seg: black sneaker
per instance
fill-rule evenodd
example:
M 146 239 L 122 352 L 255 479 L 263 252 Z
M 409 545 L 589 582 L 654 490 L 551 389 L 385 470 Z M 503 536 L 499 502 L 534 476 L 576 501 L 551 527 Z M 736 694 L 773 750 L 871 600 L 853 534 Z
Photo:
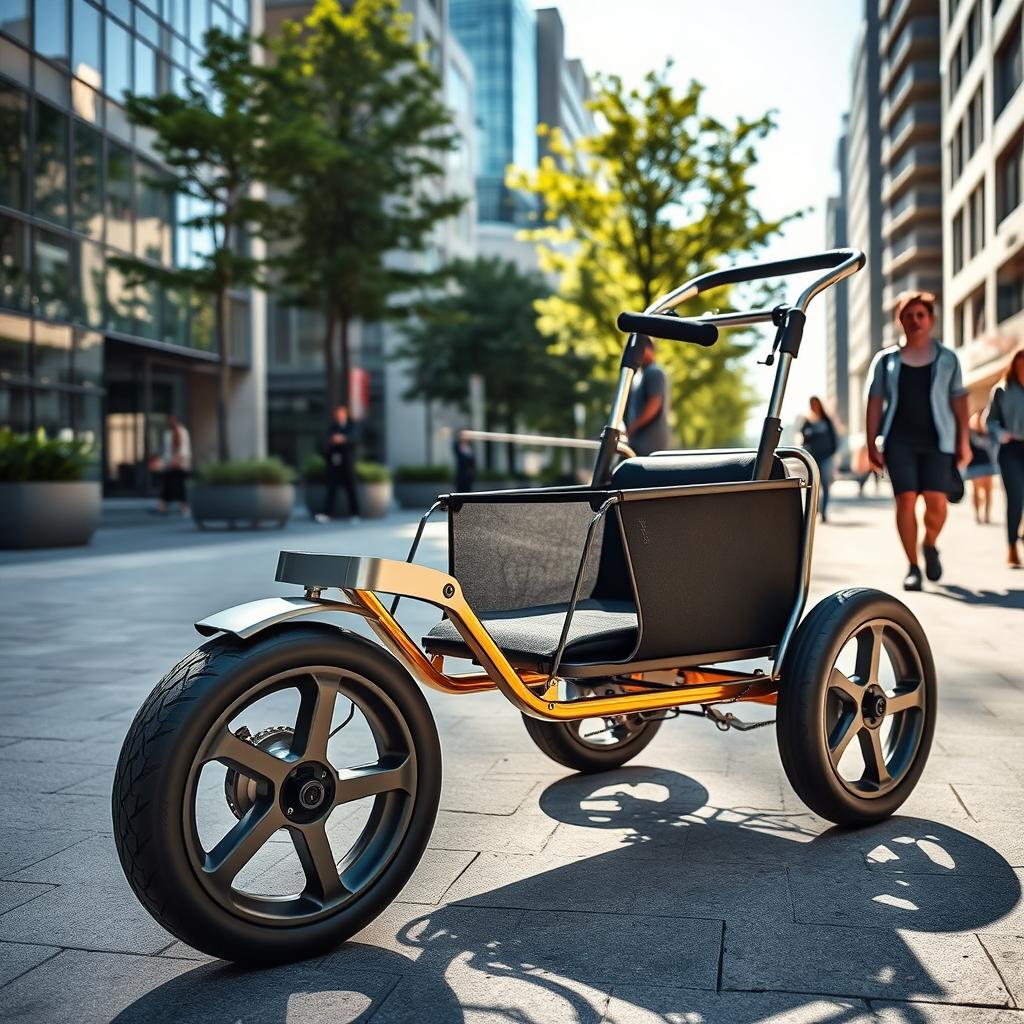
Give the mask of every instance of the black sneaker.
M 903 582 L 903 589 L 906 591 L 922 591 L 922 576 L 920 568 L 916 564 L 910 566 L 907 574 Z
M 942 572 L 942 567 L 937 548 L 929 545 L 923 545 L 922 549 L 925 561 L 925 575 L 929 581 L 937 581 L 941 578 Z

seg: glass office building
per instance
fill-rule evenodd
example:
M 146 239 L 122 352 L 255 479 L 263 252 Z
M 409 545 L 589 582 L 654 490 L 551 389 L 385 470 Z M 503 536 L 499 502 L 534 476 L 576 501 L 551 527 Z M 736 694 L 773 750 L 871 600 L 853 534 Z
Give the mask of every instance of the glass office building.
M 474 96 L 478 128 L 477 220 L 522 223 L 530 211 L 528 198 L 507 189 L 504 184 L 506 168 L 511 164 L 528 169 L 536 167 L 538 154 L 537 121 L 537 55 L 536 16 L 526 0 L 450 0 L 449 12 L 451 28 L 473 65 L 475 84 Z
M 0 425 L 92 436 L 97 441 L 107 493 L 144 493 L 153 486 L 146 467 L 150 455 L 158 450 L 167 414 L 174 413 L 190 426 L 197 454 L 212 450 L 216 356 L 211 300 L 154 285 L 129 293 L 108 260 L 115 255 L 135 256 L 165 267 L 189 265 L 211 246 L 203 232 L 180 226 L 194 212 L 158 186 L 164 173 L 147 134 L 130 126 L 120 101 L 126 90 L 143 95 L 183 90 L 190 79 L 203 87 L 202 36 L 211 25 L 239 35 L 250 28 L 250 0 L 0 0 Z M 231 354 L 243 391 L 251 362 L 252 296 L 242 291 L 232 301 Z

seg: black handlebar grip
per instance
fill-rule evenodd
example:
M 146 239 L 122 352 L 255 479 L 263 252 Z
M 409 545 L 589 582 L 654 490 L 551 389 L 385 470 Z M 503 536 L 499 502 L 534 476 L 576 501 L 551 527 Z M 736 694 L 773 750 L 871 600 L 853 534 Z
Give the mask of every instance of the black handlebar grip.
M 718 339 L 718 328 L 713 324 L 667 315 L 623 312 L 618 316 L 617 323 L 618 328 L 625 333 L 645 334 L 655 338 L 692 343 L 706 347 L 714 345 Z

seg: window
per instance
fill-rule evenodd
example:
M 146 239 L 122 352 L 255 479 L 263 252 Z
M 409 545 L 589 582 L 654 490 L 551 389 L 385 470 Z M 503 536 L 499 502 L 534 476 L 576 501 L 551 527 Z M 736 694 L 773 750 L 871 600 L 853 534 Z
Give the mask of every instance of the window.
M 103 227 L 102 170 L 102 137 L 97 131 L 79 122 L 73 122 L 74 183 L 72 211 L 72 225 L 78 231 L 95 239 L 101 239 Z
M 997 162 L 996 169 L 997 202 L 996 219 L 997 224 L 1006 218 L 1021 203 L 1021 166 L 1024 159 L 1024 135 L 1019 135 L 1016 141 L 1002 154 Z
M 73 365 L 73 383 L 80 385 L 101 387 L 103 383 L 103 335 L 95 331 L 75 330 Z
M 95 88 L 99 88 L 102 84 L 101 33 L 102 16 L 98 10 L 85 0 L 74 0 L 72 43 L 72 71 L 79 78 Z
M 967 113 L 968 121 L 967 144 L 967 160 L 980 148 L 984 135 L 984 113 L 982 89 L 980 85 L 971 100 Z
M 994 69 L 994 100 L 996 117 L 1003 110 L 1020 85 L 1022 78 L 1021 28 L 1018 20 L 1008 37 L 995 56 Z
M 25 317 L 4 314 L 0 314 L 0 379 L 6 376 L 28 377 L 30 373 L 29 352 L 31 336 L 31 320 Z M 0 423 L 6 422 L 0 413 Z
M 71 302 L 70 243 L 68 239 L 49 231 L 36 229 L 34 233 L 34 258 L 35 290 L 38 314 L 49 319 L 66 320 L 70 318 Z
M 195 46 L 201 46 L 204 35 L 209 27 L 208 18 L 208 7 L 207 0 L 190 0 L 190 10 L 189 39 Z
M 35 192 L 35 215 L 41 218 L 59 223 L 66 223 L 68 218 L 68 117 L 44 102 L 36 101 Z
M 68 384 L 71 380 L 72 329 L 67 325 L 47 324 L 36 320 L 34 331 L 33 362 L 34 377 L 39 383 L 50 384 Z M 67 417 L 58 425 L 63 426 L 67 425 Z
M 28 155 L 28 96 L 19 89 L 0 82 L 0 204 L 23 210 L 28 210 L 28 198 L 26 192 L 26 175 Z
M 968 259 L 973 258 L 981 251 L 985 243 L 984 215 L 985 197 L 985 187 L 983 181 L 972 193 L 969 199 L 968 204 L 970 215 L 970 222 L 968 248 Z
M 132 156 L 130 151 L 115 143 L 109 141 L 106 187 L 106 211 L 107 243 L 127 252 L 132 252 L 133 206 L 133 189 Z
M 140 160 L 138 165 L 136 210 L 137 214 L 135 248 L 136 255 L 155 261 L 166 263 L 171 263 L 172 235 L 172 198 L 165 188 L 166 180 L 154 165 Z
M 138 95 L 149 96 L 156 94 L 157 90 L 157 66 L 156 55 L 152 47 L 139 39 L 135 39 L 134 47 L 135 63 L 135 91 Z
M 999 280 L 997 284 L 997 319 L 1000 323 L 1024 309 L 1024 277 L 1018 272 Z
M 30 31 L 31 25 L 28 0 L 0 0 L 0 30 L 8 34 L 26 45 L 30 45 Z
M 952 266 L 954 274 L 958 273 L 963 267 L 964 239 L 964 216 L 962 210 L 954 216 L 952 227 Z
M 107 291 L 106 298 L 106 314 L 107 324 L 110 330 L 131 334 L 132 328 L 134 305 L 134 297 L 131 291 L 125 287 L 123 275 L 116 267 L 108 263 L 105 281 Z
M 41 55 L 61 64 L 68 65 L 68 16 L 66 0 L 35 0 L 34 22 L 35 30 L 35 49 Z
M 78 279 L 77 292 L 78 309 L 75 319 L 80 323 L 93 327 L 102 327 L 104 320 L 104 298 L 105 290 L 103 253 L 100 247 L 88 242 L 79 243 Z
M 104 85 L 106 92 L 119 102 L 123 102 L 123 94 L 132 89 L 132 54 L 131 37 L 127 31 L 109 17 L 106 22 L 106 59 Z

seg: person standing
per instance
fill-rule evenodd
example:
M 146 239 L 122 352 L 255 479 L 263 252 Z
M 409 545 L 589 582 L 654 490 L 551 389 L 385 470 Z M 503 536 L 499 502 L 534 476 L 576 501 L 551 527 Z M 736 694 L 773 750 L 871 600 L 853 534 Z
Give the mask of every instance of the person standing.
M 972 457 L 971 461 L 963 475 L 971 484 L 973 505 L 976 523 L 990 523 L 990 516 L 993 480 L 997 470 L 991 437 L 986 430 L 980 412 L 974 412 L 969 419 L 969 434 Z
M 327 523 L 333 518 L 335 500 L 338 488 L 343 487 L 346 493 L 349 517 L 359 518 L 360 512 L 356 479 L 356 468 L 358 433 L 358 424 L 350 418 L 348 407 L 340 403 L 335 410 L 334 417 L 329 427 L 326 457 L 327 465 L 327 486 L 325 511 L 315 516 L 316 522 Z
M 166 428 L 163 435 L 163 443 L 160 464 L 163 470 L 163 480 L 158 511 L 163 514 L 167 512 L 170 504 L 179 503 L 182 516 L 189 514 L 185 485 L 186 476 L 192 470 L 192 454 L 189 432 L 174 414 L 168 416 Z
M 641 350 L 641 367 L 635 376 L 627 404 L 626 431 L 630 446 L 638 456 L 669 449 L 672 443 L 668 420 L 668 411 L 670 403 L 670 385 L 666 373 L 656 361 L 655 347 L 651 337 L 637 334 L 637 342 Z
M 937 542 L 947 516 L 949 492 L 955 467 L 965 468 L 971 457 L 968 433 L 967 399 L 957 355 L 932 337 L 935 297 L 928 292 L 914 291 L 899 294 L 894 314 L 904 333 L 904 344 L 885 348 L 874 357 L 868 374 L 869 384 L 866 418 L 867 445 L 870 462 L 876 469 L 887 469 L 895 494 L 897 531 L 910 565 L 902 585 L 906 591 L 921 590 L 922 580 L 917 549 L 918 528 L 917 515 L 918 498 L 922 497 L 925 505 L 923 551 L 926 577 L 933 582 L 941 578 L 942 569 Z
M 819 396 L 812 396 L 809 401 L 809 412 L 800 425 L 801 444 L 818 464 L 820 480 L 819 511 L 822 522 L 826 522 L 833 458 L 838 447 L 838 439 L 834 424 L 828 415 Z
M 466 427 L 457 431 L 453 446 L 453 453 L 455 461 L 455 484 L 457 493 L 466 493 L 472 491 L 476 479 L 477 467 L 475 453 L 471 442 L 468 437 Z
M 1007 500 L 1008 565 L 1019 569 L 1022 564 L 1019 543 L 1021 523 L 1024 512 L 1024 347 L 1020 347 L 1012 356 L 1002 381 L 993 390 L 987 415 L 987 427 L 991 438 L 999 444 L 998 461 Z

